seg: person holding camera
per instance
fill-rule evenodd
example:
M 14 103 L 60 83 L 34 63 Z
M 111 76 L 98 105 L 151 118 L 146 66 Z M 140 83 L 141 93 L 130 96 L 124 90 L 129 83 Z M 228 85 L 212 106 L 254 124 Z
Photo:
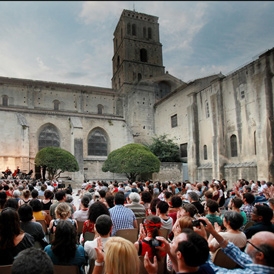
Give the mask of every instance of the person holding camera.
M 166 253 L 157 250 L 156 247 L 160 246 L 162 243 L 157 240 L 156 237 L 160 235 L 159 232 L 160 227 L 161 228 L 162 224 L 161 220 L 158 216 L 150 215 L 143 221 L 143 222 L 140 226 L 140 231 L 138 240 L 134 244 L 138 252 L 139 257 L 140 256 L 144 256 L 148 251 L 148 256 L 151 261 L 155 255 L 158 261 L 162 260 L 160 259 L 166 256 Z

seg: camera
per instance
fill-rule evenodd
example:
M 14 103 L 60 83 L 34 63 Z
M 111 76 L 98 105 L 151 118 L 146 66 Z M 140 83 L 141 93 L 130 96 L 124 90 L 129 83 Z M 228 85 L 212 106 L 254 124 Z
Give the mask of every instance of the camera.
M 151 241 L 151 245 L 154 247 L 157 247 L 161 245 L 161 242 L 160 241 L 156 239 L 152 239 Z
M 197 220 L 193 220 L 192 223 L 194 227 L 199 227 L 201 222 L 204 226 L 206 226 L 206 222 L 203 220 L 195 219 Z

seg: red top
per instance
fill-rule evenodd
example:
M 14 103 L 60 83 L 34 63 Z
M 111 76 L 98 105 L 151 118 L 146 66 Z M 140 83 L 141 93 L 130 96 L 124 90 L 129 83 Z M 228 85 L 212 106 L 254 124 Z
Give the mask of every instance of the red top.
M 139 241 L 139 251 L 138 255 L 141 256 L 145 256 L 145 253 L 148 252 L 148 256 L 150 260 L 153 260 L 153 256 L 154 256 L 152 248 L 149 243 L 148 241 L 142 240 L 144 241 Z M 162 251 L 156 251 L 159 252 L 160 257 L 165 257 L 166 255 L 166 253 Z M 164 246 L 164 243 L 162 243 L 161 246 Z
M 86 232 L 90 232 L 94 233 L 95 232 L 94 229 L 94 222 L 93 224 L 90 220 L 86 220 L 83 225 L 83 228 L 82 233 L 84 234 Z

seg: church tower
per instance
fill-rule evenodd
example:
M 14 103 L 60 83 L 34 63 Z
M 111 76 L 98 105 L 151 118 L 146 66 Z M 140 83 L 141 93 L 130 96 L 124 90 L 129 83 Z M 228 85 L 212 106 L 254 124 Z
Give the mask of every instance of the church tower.
M 114 47 L 114 55 L 112 61 L 113 68 L 112 87 L 115 90 L 125 94 L 133 85 L 138 83 L 140 80 L 162 75 L 165 73 L 165 69 L 163 65 L 162 54 L 162 44 L 160 43 L 158 17 L 124 9 L 114 32 L 114 37 L 113 41 Z

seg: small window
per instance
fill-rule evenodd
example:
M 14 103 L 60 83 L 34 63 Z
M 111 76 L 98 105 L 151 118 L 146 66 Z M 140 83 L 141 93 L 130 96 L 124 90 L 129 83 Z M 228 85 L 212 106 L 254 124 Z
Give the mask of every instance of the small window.
M 152 39 L 152 30 L 149 26 L 148 31 L 148 39 Z
M 59 110 L 60 102 L 58 100 L 54 100 L 53 102 L 54 106 L 54 110 L 57 111 Z
M 117 60 L 117 69 L 119 67 L 120 63 L 120 57 L 118 55 Z
M 107 152 L 108 144 L 106 136 L 102 130 L 100 129 L 95 129 L 95 130 L 91 132 L 88 138 L 88 155 L 99 156 L 107 156 Z
M 143 27 L 143 38 L 146 38 L 146 27 Z
M 142 80 L 142 74 L 140 73 L 138 73 L 138 82 Z
M 127 25 L 127 34 L 130 35 L 131 31 L 131 27 L 129 22 Z
M 244 99 L 245 97 L 245 91 L 243 89 L 240 94 L 241 95 L 241 99 Z
M 8 106 L 8 96 L 7 95 L 3 95 L 2 98 L 2 105 L 4 106 Z
M 135 36 L 136 36 L 136 25 L 134 24 L 132 24 L 132 35 Z
M 209 118 L 210 116 L 209 108 L 209 104 L 207 100 L 205 104 L 206 110 L 206 118 Z
M 256 151 L 257 151 L 256 144 L 257 146 L 256 139 L 256 131 L 254 131 L 254 152 L 255 156 L 257 154 Z
M 181 144 L 180 147 L 180 156 L 183 158 L 187 157 L 187 143 L 183 144 Z
M 237 139 L 236 135 L 232 135 L 230 138 L 231 153 L 231 157 L 236 157 L 238 156 L 237 147 Z
M 148 61 L 147 58 L 147 50 L 142 48 L 140 51 L 140 61 L 143 62 L 147 62 Z
M 205 144 L 203 148 L 204 152 L 204 160 L 207 160 L 208 158 L 207 151 L 207 147 Z
M 97 107 L 98 111 L 98 114 L 102 114 L 103 112 L 103 105 L 99 104 Z
M 172 128 L 177 127 L 178 123 L 177 125 L 177 114 L 176 114 L 172 116 L 171 117 L 171 126 Z

